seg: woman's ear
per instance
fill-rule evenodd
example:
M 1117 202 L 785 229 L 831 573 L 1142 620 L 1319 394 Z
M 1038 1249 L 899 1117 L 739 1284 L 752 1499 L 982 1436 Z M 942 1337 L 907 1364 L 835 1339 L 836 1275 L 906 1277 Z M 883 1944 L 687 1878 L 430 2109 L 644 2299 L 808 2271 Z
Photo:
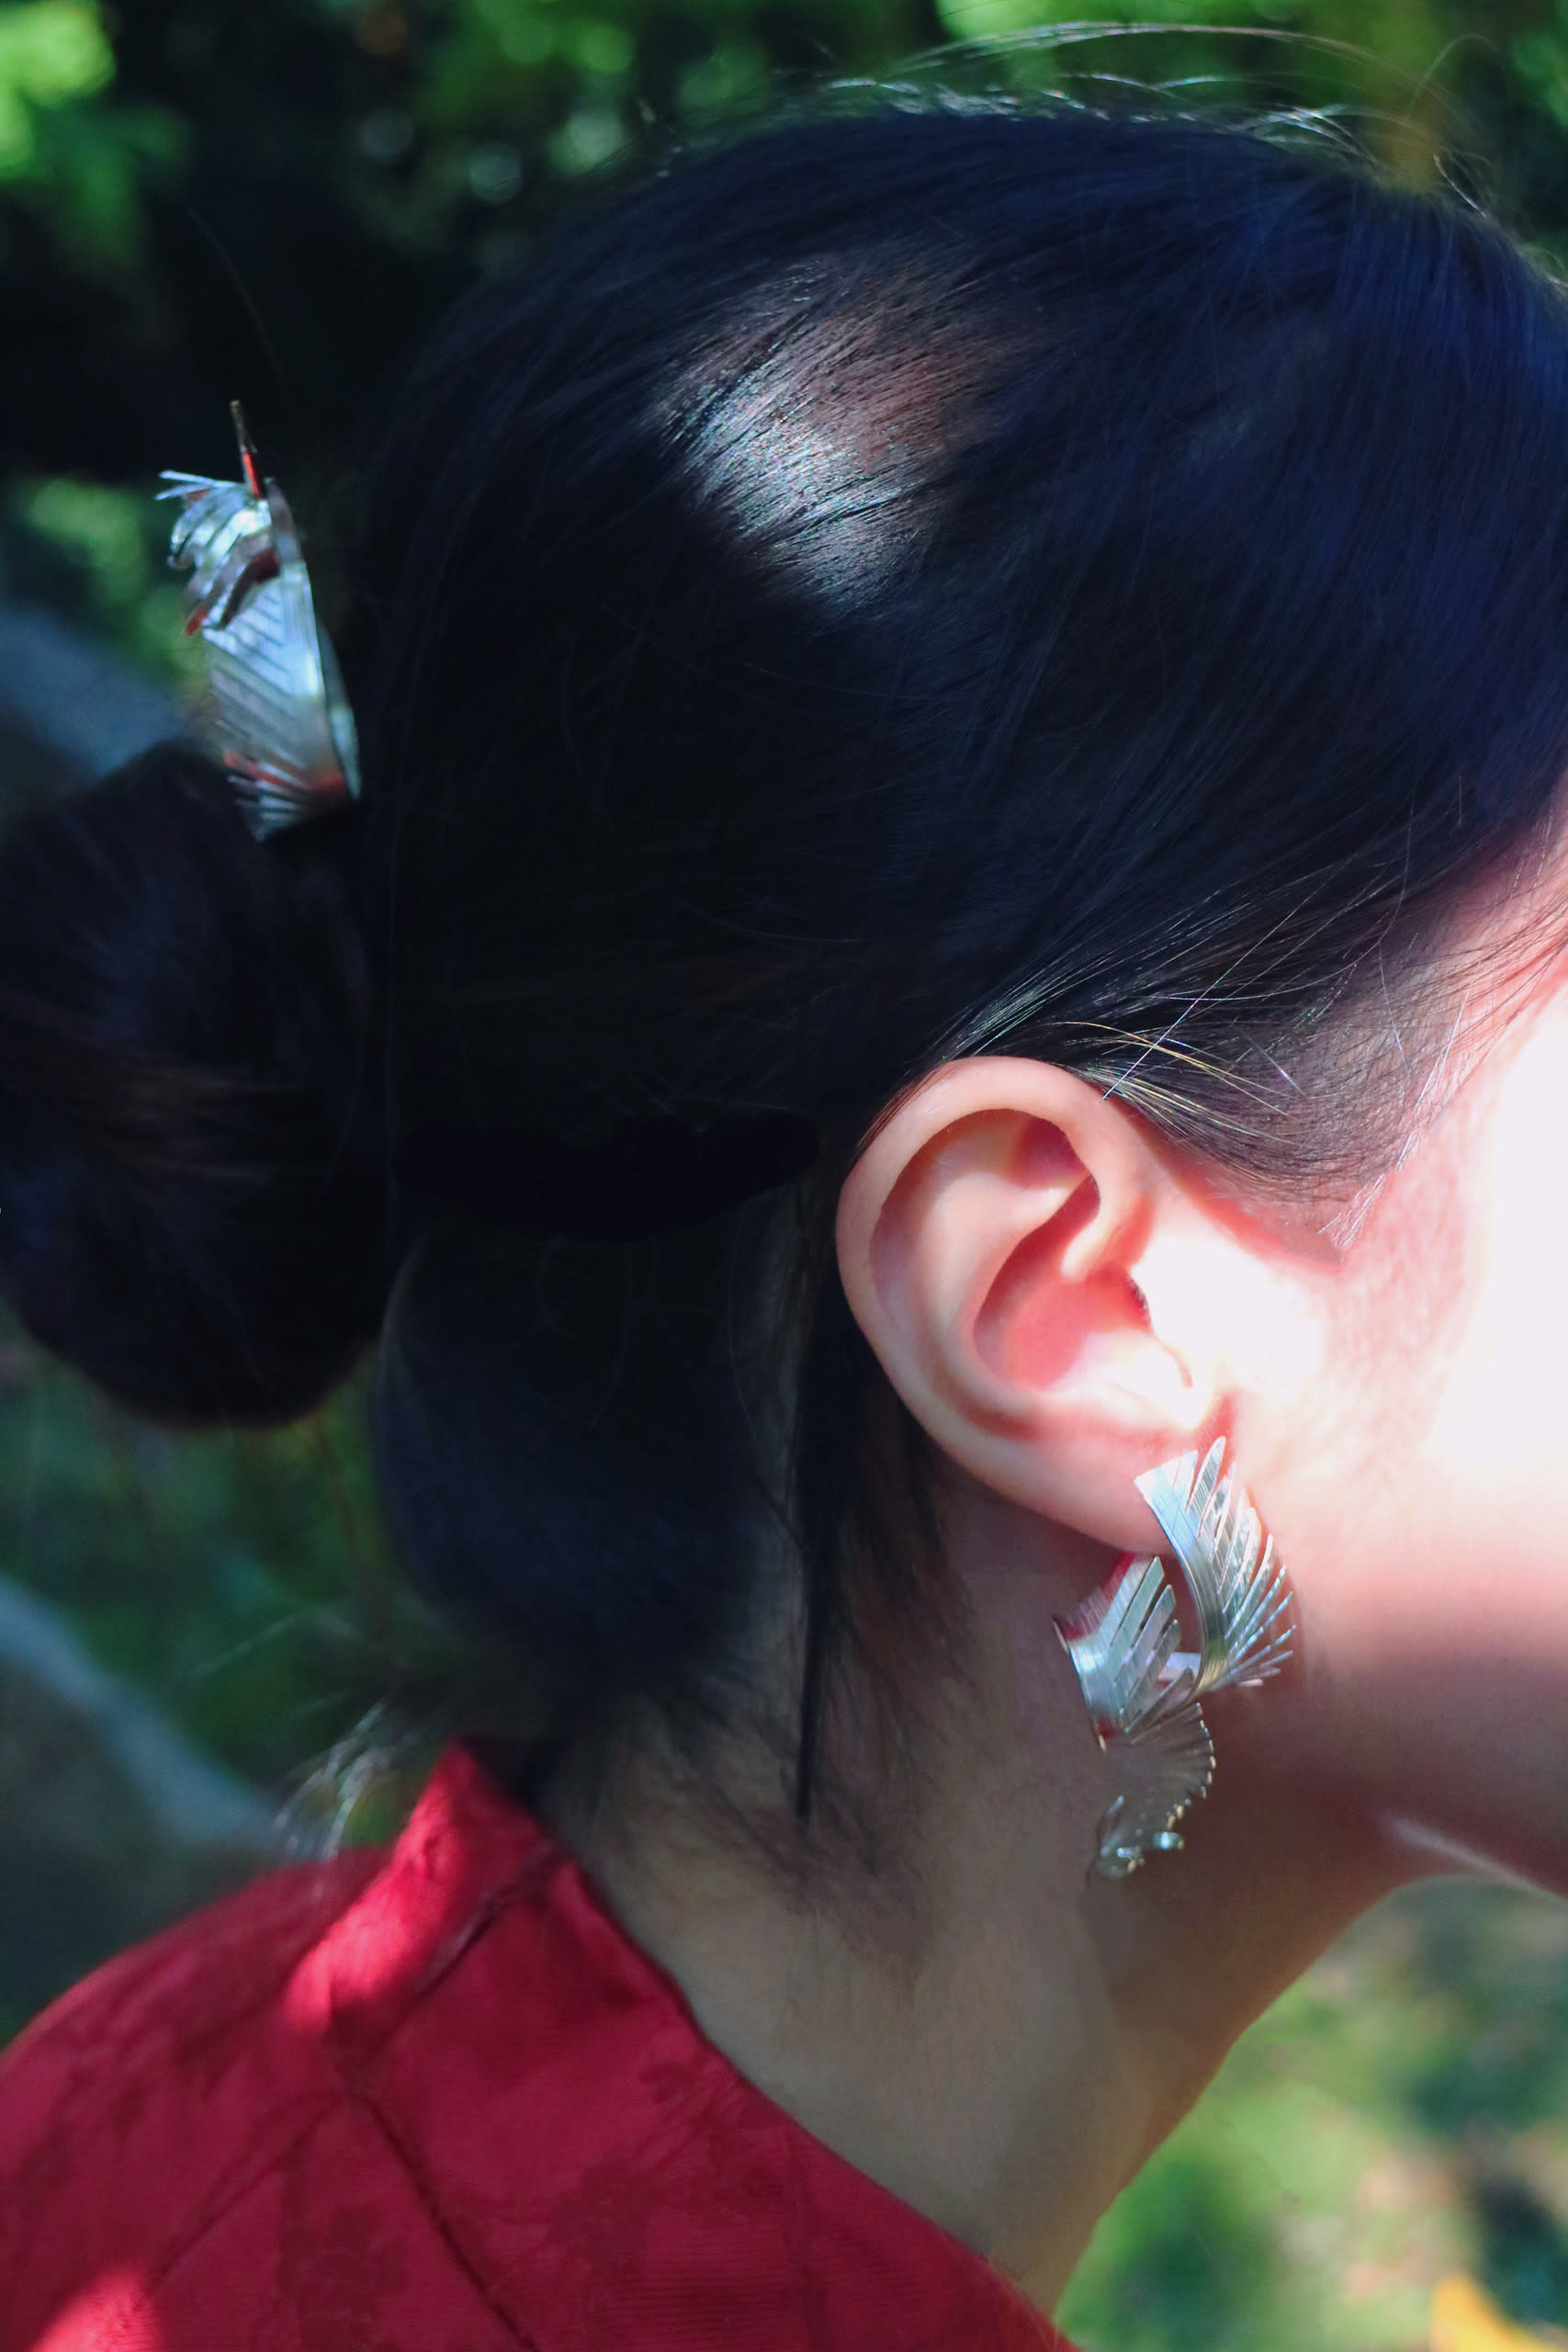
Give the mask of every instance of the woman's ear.
M 1224 1348 L 1202 1301 L 1211 1292 L 1237 1296 L 1220 1261 L 1247 1254 L 1247 1244 L 1153 1146 L 1137 1117 L 1074 1074 L 1030 1059 L 986 1057 L 946 1064 L 908 1094 L 876 1133 L 843 1186 L 838 1218 L 839 1267 L 852 1309 L 902 1400 L 945 1454 L 997 1492 L 1108 1544 L 1134 1550 L 1157 1539 L 1156 1525 L 1132 1484 L 1137 1474 L 1198 1442 L 1226 1411 Z

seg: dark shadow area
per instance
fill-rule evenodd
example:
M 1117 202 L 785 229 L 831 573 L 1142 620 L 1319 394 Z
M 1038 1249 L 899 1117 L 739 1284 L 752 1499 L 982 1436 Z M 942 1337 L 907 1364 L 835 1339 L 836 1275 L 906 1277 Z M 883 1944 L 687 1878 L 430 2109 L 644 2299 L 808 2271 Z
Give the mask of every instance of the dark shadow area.
M 1543 2323 L 1558 2326 L 1568 2324 L 1568 2230 L 1534 2188 L 1522 2179 L 1499 2171 L 1481 2173 L 1472 2185 L 1471 2195 L 1480 2245 L 1479 2275 L 1482 2284 L 1509 2315 L 1522 2324 Z

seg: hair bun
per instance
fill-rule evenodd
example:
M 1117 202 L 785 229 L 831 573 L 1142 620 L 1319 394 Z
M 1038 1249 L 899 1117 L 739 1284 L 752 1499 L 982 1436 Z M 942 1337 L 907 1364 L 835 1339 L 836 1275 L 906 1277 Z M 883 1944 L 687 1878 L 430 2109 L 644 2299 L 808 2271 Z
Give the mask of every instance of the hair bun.
M 344 820 L 312 828 L 310 842 L 260 845 L 249 835 L 223 772 L 183 746 L 164 745 L 73 798 L 24 819 L 0 851 L 0 1280 L 28 1329 L 117 1397 L 151 1417 L 187 1422 L 284 1421 L 310 1408 L 344 1373 L 378 1328 L 389 1280 L 384 1150 L 366 1074 L 370 1062 L 363 952 L 342 866 Z

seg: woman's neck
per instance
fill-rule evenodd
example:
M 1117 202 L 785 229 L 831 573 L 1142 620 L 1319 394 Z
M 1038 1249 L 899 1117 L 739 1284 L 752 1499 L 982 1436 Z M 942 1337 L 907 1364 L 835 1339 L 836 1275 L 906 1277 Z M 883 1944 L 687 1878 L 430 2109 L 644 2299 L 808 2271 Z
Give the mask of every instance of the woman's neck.
M 1053 1626 L 1102 1567 L 1071 1544 L 1043 1562 L 1038 1522 L 995 1504 L 967 1546 L 971 1635 L 963 1675 L 931 1682 L 920 1711 L 919 1784 L 888 1804 L 893 1871 L 834 1858 L 808 1883 L 769 1863 L 766 1834 L 753 1843 L 733 1826 L 750 1805 L 780 1809 L 775 1764 L 728 1773 L 722 1815 L 702 1791 L 640 1759 L 617 1771 L 591 1811 L 565 1795 L 548 1810 L 635 1939 L 678 1981 L 703 2030 L 745 2075 L 845 2159 L 1021 2279 L 1042 2308 L 1051 2309 L 1105 2206 L 1190 2105 L 1237 2035 L 1351 1918 L 1412 1870 L 1411 1859 L 1336 1802 L 1271 1780 L 1245 1707 L 1215 1724 L 1235 1749 L 1181 1855 L 1160 1857 L 1120 1884 L 1089 1874 L 1098 1824 L 1114 1789 Z

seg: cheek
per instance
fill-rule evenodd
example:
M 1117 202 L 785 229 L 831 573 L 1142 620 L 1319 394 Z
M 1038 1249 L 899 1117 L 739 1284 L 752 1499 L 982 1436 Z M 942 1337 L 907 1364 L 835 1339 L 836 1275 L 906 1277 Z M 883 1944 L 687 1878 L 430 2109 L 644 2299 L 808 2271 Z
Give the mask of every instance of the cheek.
M 1307 1672 L 1277 1722 L 1303 1766 L 1353 1776 L 1389 1809 L 1425 1819 L 1560 1885 L 1568 1874 L 1568 1024 L 1554 1017 L 1481 1072 L 1385 1188 L 1337 1279 L 1332 1362 L 1281 1451 L 1267 1500 L 1301 1600 Z
M 1440 1120 L 1382 1185 L 1337 1279 L 1325 1387 L 1316 1401 L 1317 1440 L 1380 1522 L 1423 1529 L 1445 1554 L 1461 1524 L 1468 1539 L 1487 1529 L 1481 1551 L 1495 1562 L 1508 1533 L 1528 1538 L 1544 1508 L 1568 1508 L 1568 1449 L 1562 1444 L 1568 1382 L 1568 1004 L 1555 1004 L 1482 1065 Z
M 1455 1286 L 1450 1339 L 1440 1352 L 1441 1388 L 1425 1449 L 1430 1473 L 1471 1500 L 1485 1496 L 1522 1541 L 1545 1532 L 1540 1514 L 1568 1506 L 1568 1451 L 1563 1442 L 1568 1344 L 1568 1027 L 1559 1016 L 1542 1025 L 1496 1075 L 1482 1116 L 1474 1117 L 1453 1189 L 1462 1188 L 1467 1233 L 1461 1282 Z
M 1476 1140 L 1456 1104 L 1451 1120 L 1380 1183 L 1343 1264 L 1320 1295 L 1325 1334 L 1316 1374 L 1282 1435 L 1286 1457 L 1280 1468 L 1303 1517 L 1302 1555 L 1328 1564 L 1361 1550 L 1350 1536 L 1418 1482 L 1474 1306 L 1479 1285 L 1474 1232 L 1467 1212 L 1467 1171 Z

